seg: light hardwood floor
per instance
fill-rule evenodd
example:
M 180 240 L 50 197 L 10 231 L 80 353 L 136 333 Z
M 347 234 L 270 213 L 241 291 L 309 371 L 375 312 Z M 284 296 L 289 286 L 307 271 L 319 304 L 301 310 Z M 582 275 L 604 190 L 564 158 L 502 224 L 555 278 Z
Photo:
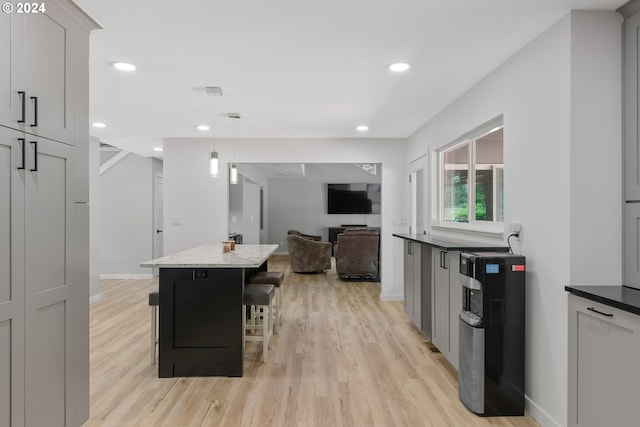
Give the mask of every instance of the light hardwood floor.
M 85 427 L 126 426 L 286 426 L 304 427 L 351 426 L 414 427 L 418 426 L 451 427 L 511 426 L 534 427 L 539 425 L 529 417 L 480 418 L 472 414 L 458 401 L 456 373 L 440 354 L 431 350 L 428 342 L 410 323 L 400 302 L 383 302 L 379 300 L 379 284 L 368 282 L 344 282 L 337 279 L 334 269 L 324 274 L 302 275 L 290 272 L 287 256 L 273 256 L 269 262 L 269 269 L 285 271 L 283 325 L 273 344 L 269 364 L 261 363 L 261 345 L 248 342 L 244 358 L 245 375 L 241 378 L 157 378 L 157 365 L 149 365 L 150 310 L 147 303 L 148 293 L 158 287 L 154 280 L 101 280 L 102 300 L 91 306 L 91 417 Z

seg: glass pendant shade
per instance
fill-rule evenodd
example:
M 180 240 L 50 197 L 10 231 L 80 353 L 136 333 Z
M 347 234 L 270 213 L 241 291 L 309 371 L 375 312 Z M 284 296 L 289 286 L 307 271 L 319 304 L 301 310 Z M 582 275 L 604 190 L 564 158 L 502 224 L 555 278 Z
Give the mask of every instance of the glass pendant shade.
M 230 172 L 230 183 L 233 184 L 237 184 L 238 182 L 238 172 L 237 167 L 235 163 L 233 163 Z
M 210 175 L 213 177 L 217 177 L 219 174 L 219 161 L 217 152 L 215 150 L 211 152 L 210 159 Z

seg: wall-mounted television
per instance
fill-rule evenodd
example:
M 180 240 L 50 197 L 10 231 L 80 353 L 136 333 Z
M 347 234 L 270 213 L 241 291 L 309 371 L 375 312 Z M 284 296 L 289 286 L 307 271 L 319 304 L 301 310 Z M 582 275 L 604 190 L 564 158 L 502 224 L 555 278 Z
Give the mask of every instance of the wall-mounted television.
M 348 184 L 327 184 L 327 202 L 328 214 L 381 214 L 381 184 L 363 183 L 350 183 Z

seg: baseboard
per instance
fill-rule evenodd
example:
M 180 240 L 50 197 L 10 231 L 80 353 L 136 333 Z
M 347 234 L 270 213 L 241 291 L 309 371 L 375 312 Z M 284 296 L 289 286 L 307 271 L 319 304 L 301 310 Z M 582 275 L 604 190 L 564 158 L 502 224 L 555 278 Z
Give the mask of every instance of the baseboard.
M 119 280 L 130 279 L 153 279 L 153 274 L 102 274 L 98 277 L 101 279 L 115 279 Z
M 530 416 L 543 427 L 560 427 L 563 425 L 552 418 L 541 408 L 535 403 L 527 396 L 525 394 L 525 410 L 528 414 Z
M 383 301 L 403 301 L 404 299 L 404 295 L 402 294 L 389 294 L 381 293 L 380 296 L 380 300 Z
M 95 303 L 101 300 L 101 294 L 97 293 L 99 294 L 94 295 L 90 297 L 89 302 L 91 304 Z

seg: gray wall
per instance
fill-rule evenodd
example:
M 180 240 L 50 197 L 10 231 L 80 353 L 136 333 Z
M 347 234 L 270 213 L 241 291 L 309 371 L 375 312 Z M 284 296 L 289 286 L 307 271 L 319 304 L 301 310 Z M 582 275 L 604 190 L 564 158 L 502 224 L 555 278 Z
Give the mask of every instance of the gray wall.
M 133 154 L 130 154 L 100 176 L 100 274 L 102 278 L 151 277 L 152 270 L 138 267 L 140 263 L 153 258 L 153 171 L 158 169 L 158 164 L 154 165 L 154 160 Z
M 346 224 L 365 224 L 369 226 L 381 226 L 380 214 L 364 215 L 335 214 L 327 215 L 327 194 L 326 183 L 305 178 L 270 178 L 269 183 L 270 192 L 268 200 L 269 220 L 269 228 L 268 243 L 279 244 L 279 252 L 287 253 L 286 238 L 287 230 L 294 229 L 307 234 L 321 235 L 326 242 L 328 238 L 328 227 L 339 226 Z M 383 186 L 382 191 L 386 191 Z

